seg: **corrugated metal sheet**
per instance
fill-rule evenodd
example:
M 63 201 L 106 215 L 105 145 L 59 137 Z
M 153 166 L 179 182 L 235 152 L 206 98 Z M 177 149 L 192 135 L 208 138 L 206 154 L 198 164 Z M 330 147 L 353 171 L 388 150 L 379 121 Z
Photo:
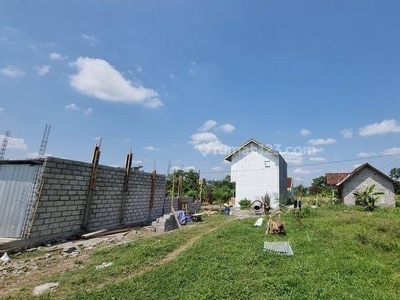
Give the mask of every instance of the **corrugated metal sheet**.
M 25 225 L 29 216 L 29 209 L 31 206 L 33 193 L 32 192 L 34 178 L 41 166 L 36 164 L 2 164 L 0 174 L 0 237 L 22 237 L 24 228 Z
M 289 256 L 293 255 L 293 252 L 288 242 L 270 242 L 266 241 L 265 243 L 264 241 L 264 251 L 274 252 L 276 253 L 289 255 Z

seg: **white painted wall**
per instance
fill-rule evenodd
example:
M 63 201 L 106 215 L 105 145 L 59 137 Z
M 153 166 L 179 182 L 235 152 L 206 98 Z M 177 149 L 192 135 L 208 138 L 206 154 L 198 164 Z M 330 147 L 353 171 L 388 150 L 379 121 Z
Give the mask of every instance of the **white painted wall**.
M 231 181 L 236 183 L 235 207 L 239 207 L 239 201 L 245 199 L 251 200 L 251 201 L 260 199 L 268 193 L 271 199 L 271 206 L 274 208 L 279 205 L 280 190 L 283 190 L 284 195 L 286 195 L 286 182 L 287 178 L 286 163 L 283 159 L 280 160 L 281 156 L 267 151 L 255 144 L 249 144 L 233 155 L 231 169 Z M 280 164 L 285 170 L 280 169 Z M 280 179 L 280 175 L 285 177 Z

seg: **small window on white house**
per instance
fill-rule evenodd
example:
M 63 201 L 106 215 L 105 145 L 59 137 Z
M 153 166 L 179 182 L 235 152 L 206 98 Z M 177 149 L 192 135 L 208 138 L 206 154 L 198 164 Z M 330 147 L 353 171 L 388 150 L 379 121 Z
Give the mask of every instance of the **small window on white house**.
M 271 161 L 267 160 L 265 160 L 264 163 L 265 168 L 269 168 L 270 166 Z

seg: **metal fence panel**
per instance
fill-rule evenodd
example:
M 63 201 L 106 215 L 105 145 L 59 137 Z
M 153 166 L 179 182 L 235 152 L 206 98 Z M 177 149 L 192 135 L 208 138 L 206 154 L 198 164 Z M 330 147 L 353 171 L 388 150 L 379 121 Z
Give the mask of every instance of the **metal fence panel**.
M 23 236 L 24 225 L 25 225 L 27 221 L 26 219 L 29 215 L 29 209 L 31 201 L 33 184 L 34 184 L 35 175 L 41 167 L 41 165 L 21 164 L 2 164 L 0 174 L 0 237 L 18 238 Z

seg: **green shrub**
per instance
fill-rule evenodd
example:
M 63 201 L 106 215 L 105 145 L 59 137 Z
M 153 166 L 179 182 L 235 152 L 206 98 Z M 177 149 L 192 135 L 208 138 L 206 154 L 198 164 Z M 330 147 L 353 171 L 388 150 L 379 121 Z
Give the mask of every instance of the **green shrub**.
M 243 199 L 239 201 L 240 208 L 242 209 L 246 209 L 250 207 L 250 205 L 251 201 L 247 199 Z
M 295 218 L 297 219 L 300 218 L 304 218 L 317 216 L 316 215 L 315 209 L 312 209 L 310 206 L 306 205 L 308 206 L 304 206 L 301 210 L 297 209 L 293 209 L 290 211 L 290 215 Z
M 396 200 L 395 203 L 395 207 L 400 207 L 400 200 Z

